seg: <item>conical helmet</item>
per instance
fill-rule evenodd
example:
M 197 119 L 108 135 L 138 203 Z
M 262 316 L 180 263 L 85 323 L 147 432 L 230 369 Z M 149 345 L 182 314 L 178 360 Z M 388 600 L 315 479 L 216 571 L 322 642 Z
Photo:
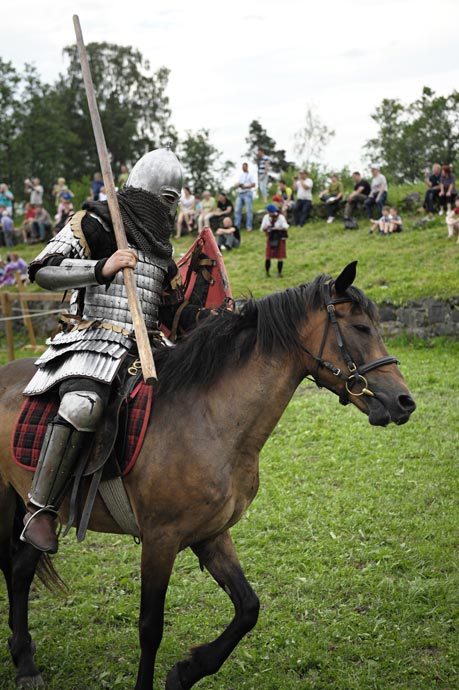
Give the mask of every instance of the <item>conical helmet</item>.
M 153 150 L 144 154 L 134 166 L 127 179 L 125 187 L 139 188 L 159 196 L 161 200 L 170 210 L 171 215 L 174 216 L 177 208 L 181 193 L 183 178 L 182 168 L 177 157 L 170 148 L 170 147 Z

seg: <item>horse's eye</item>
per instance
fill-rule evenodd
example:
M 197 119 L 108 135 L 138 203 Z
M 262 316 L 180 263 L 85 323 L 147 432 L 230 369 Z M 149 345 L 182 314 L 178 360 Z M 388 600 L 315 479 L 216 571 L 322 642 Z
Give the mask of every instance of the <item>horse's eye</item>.
M 362 333 L 364 333 L 368 335 L 372 332 L 371 331 L 370 327 L 364 324 L 355 324 L 354 323 L 353 328 Z

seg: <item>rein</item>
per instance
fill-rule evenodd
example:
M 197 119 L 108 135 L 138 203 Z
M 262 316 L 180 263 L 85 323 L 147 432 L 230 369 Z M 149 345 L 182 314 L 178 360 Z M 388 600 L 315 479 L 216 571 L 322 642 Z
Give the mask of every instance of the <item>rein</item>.
M 318 381 L 319 368 L 327 368 L 332 374 L 345 381 L 345 388 L 339 395 L 339 400 L 342 405 L 349 404 L 349 394 L 358 397 L 364 395 L 376 397 L 374 393 L 369 389 L 367 380 L 363 374 L 381 366 L 389 364 L 399 364 L 395 356 L 388 355 L 358 367 L 348 351 L 336 314 L 335 305 L 353 301 L 349 298 L 345 297 L 332 298 L 331 293 L 331 281 L 326 284 L 327 293 L 323 294 L 324 305 L 328 315 L 318 355 L 314 355 L 310 350 L 300 344 L 301 349 L 311 356 L 317 362 L 313 377 L 308 377 L 320 388 L 322 387 Z M 333 328 L 337 343 L 348 370 L 348 376 L 332 363 L 323 359 L 322 355 L 331 324 Z M 363 388 L 358 392 L 353 392 L 352 387 L 357 383 L 361 383 Z

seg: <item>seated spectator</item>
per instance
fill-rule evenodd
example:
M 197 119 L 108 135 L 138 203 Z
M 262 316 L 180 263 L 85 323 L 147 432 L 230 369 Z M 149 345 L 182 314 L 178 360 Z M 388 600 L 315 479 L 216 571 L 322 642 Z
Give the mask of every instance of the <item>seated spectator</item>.
M 395 207 L 391 207 L 389 212 L 390 224 L 389 229 L 389 233 L 398 233 L 402 232 L 403 228 L 402 220 L 398 213 L 398 209 Z
M 233 223 L 230 217 L 224 217 L 222 223 L 222 227 L 216 230 L 215 234 L 217 239 L 217 244 L 220 250 L 227 250 L 229 251 L 240 246 L 240 233 L 238 228 Z
M 107 201 L 107 196 L 106 192 L 105 187 L 106 186 L 102 185 L 99 192 L 99 201 Z
M 11 217 L 8 213 L 4 205 L 0 205 L 0 224 L 2 233 L 2 237 L 4 246 L 9 247 L 14 247 L 14 226 L 13 221 Z
M 4 266 L 3 274 L 1 280 L 1 287 L 16 284 L 16 271 L 19 271 L 23 283 L 28 283 L 28 266 L 25 260 L 20 257 L 18 253 L 11 253 L 11 255 L 8 254 L 6 258 L 7 262 Z
M 374 163 L 371 168 L 372 177 L 370 194 L 364 203 L 364 205 L 368 218 L 371 219 L 374 205 L 377 204 L 379 215 L 382 216 L 382 209 L 387 197 L 387 192 L 388 188 L 385 176 L 381 174 L 379 166 Z
M 72 216 L 73 214 L 73 206 L 70 200 L 65 200 L 62 205 L 61 211 L 55 216 L 55 223 L 53 233 L 55 235 L 62 230 Z
M 201 204 L 201 209 L 198 218 L 198 230 L 200 233 L 204 226 L 209 226 L 211 216 L 216 208 L 216 202 L 214 198 L 209 190 L 205 190 L 202 195 Z
M 423 207 L 429 215 L 433 216 L 435 212 L 435 205 L 438 199 L 440 190 L 441 166 L 438 164 L 434 164 L 430 173 L 428 169 L 424 171 L 425 182 L 426 182 L 428 189 L 426 189 Z
M 35 206 L 35 216 L 32 222 L 33 232 L 33 237 L 35 242 L 41 242 L 45 241 L 46 237 L 50 234 L 52 226 L 51 219 L 49 214 L 40 203 Z
M 297 199 L 294 206 L 293 212 L 295 225 L 299 227 L 303 227 L 308 219 L 312 205 L 312 194 L 313 182 L 307 171 L 301 170 L 298 178 L 294 184 L 294 189 Z
M 4 207 L 7 214 L 12 218 L 13 212 L 13 205 L 14 197 L 12 193 L 9 189 L 7 184 L 3 183 L 0 186 L 0 205 Z
M 376 229 L 381 234 L 387 235 L 390 231 L 390 225 L 391 221 L 390 214 L 390 206 L 383 206 L 382 210 L 382 214 L 379 220 L 371 220 L 372 225 L 370 229 L 368 234 L 372 234 Z
M 446 217 L 446 221 L 448 232 L 448 239 L 453 238 L 454 236 L 454 230 L 458 231 L 458 238 L 457 242 L 459 245 L 459 199 L 458 195 L 455 199 L 455 206 L 447 213 Z
M 192 233 L 192 226 L 194 215 L 195 198 L 189 187 L 184 187 L 184 189 L 179 202 L 179 211 L 177 221 L 177 228 L 175 238 L 178 239 L 181 237 L 183 223 L 185 222 L 188 233 Z
M 209 219 L 210 225 L 213 231 L 214 231 L 221 226 L 223 218 L 231 216 L 233 212 L 233 207 L 231 202 L 226 193 L 220 192 L 217 199 L 217 208 L 212 214 Z
M 335 218 L 339 204 L 343 197 L 343 186 L 337 174 L 332 174 L 329 185 L 320 193 L 319 197 L 322 202 L 326 204 L 327 210 L 327 223 L 332 223 Z
M 288 237 L 288 230 L 289 226 L 286 220 L 277 207 L 271 204 L 266 207 L 268 213 L 263 217 L 260 229 L 266 233 L 267 240 L 266 244 L 265 267 L 267 278 L 270 274 L 271 259 L 277 259 L 277 269 L 279 279 L 282 275 L 283 261 L 286 257 L 286 241 Z
M 439 198 L 440 208 L 439 215 L 443 215 L 445 208 L 447 212 L 452 211 L 452 206 L 455 202 L 457 195 L 457 191 L 455 185 L 455 177 L 452 173 L 452 167 L 449 165 L 443 165 L 440 180 L 440 185 Z
M 119 190 L 120 189 L 122 189 L 127 181 L 127 180 L 129 176 L 129 172 L 127 167 L 124 163 L 122 166 L 121 164 L 121 171 L 117 181 Z
M 354 187 L 352 192 L 348 195 L 344 209 L 344 225 L 345 229 L 358 229 L 358 224 L 354 217 L 354 214 L 359 203 L 365 203 L 371 191 L 371 188 L 369 182 L 361 176 L 360 172 L 357 171 L 352 173 L 352 177 L 354 182 Z
M 287 217 L 289 211 L 293 210 L 294 204 L 292 193 L 292 188 L 288 187 L 284 179 L 279 179 L 279 185 L 276 196 L 280 197 L 282 200 L 282 205 L 281 210 L 283 214 Z
M 29 242 L 32 236 L 33 232 L 33 226 L 32 224 L 35 217 L 35 209 L 31 203 L 27 201 L 25 209 L 25 215 L 23 224 L 21 228 L 22 238 L 24 242 Z

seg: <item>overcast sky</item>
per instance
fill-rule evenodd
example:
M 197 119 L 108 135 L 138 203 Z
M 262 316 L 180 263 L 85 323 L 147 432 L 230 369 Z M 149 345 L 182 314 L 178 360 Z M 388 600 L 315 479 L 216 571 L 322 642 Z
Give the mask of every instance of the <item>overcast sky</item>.
M 325 2 L 305 0 L 263 1 L 237 0 L 224 4 L 202 0 L 186 3 L 175 0 L 160 2 L 105 0 L 41 0 L 35 3 L 18 0 L 2 13 L 0 55 L 20 69 L 25 62 L 33 62 L 44 79 L 52 81 L 65 67 L 61 49 L 74 41 L 72 14 L 79 13 L 85 42 L 104 41 L 135 46 L 150 60 L 153 70 L 165 64 L 171 71 L 168 91 L 173 121 L 180 134 L 186 129 L 210 128 L 212 142 L 230 159 L 239 164 L 246 148 L 245 139 L 250 121 L 257 118 L 290 158 L 295 158 L 292 135 L 301 127 L 308 105 L 313 104 L 323 122 L 337 133 L 323 156 L 330 168 L 361 166 L 363 143 L 377 131 L 369 115 L 385 96 L 409 102 L 419 96 L 424 84 L 444 95 L 459 87 L 458 0 L 329 0 Z

